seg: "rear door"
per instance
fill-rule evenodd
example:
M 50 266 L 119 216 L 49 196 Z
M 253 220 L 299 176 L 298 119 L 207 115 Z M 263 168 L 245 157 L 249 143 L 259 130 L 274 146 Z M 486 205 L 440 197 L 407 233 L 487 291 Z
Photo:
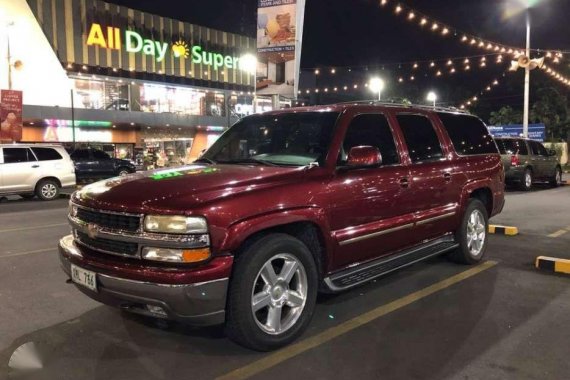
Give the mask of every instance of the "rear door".
M 535 141 L 529 140 L 528 143 L 530 147 L 532 153 L 532 157 L 531 161 L 533 166 L 533 174 L 534 178 L 539 180 L 543 180 L 552 175 L 549 171 L 550 167 L 548 153 L 546 149 L 540 143 Z
M 93 172 L 99 177 L 106 177 L 115 175 L 114 161 L 106 152 L 98 150 L 92 150 L 93 160 Z
M 29 191 L 33 191 L 38 179 L 41 174 L 41 169 L 35 157 L 30 149 L 25 147 L 3 147 L 3 162 L 2 166 L 3 186 L 4 190 L 8 192 Z
M 409 191 L 406 195 L 401 206 L 408 212 L 413 212 L 417 224 L 409 239 L 417 243 L 423 240 L 439 236 L 451 230 L 454 223 L 459 203 L 460 191 L 457 183 L 454 178 L 457 174 L 449 157 L 440 132 L 434 127 L 434 122 L 428 114 L 412 113 L 397 113 L 396 117 L 406 145 L 410 163 L 410 174 Z

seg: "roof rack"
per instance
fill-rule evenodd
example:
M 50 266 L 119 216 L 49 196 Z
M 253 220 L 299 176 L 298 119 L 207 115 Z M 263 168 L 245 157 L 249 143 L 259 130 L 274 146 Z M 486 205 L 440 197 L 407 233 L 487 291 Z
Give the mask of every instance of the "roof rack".
M 364 100 L 354 101 L 335 103 L 333 104 L 342 105 L 348 105 L 352 104 L 359 105 L 375 105 L 410 108 L 419 108 L 424 110 L 428 110 L 442 112 L 453 112 L 458 113 L 469 114 L 469 112 L 455 107 L 432 106 L 419 104 L 415 104 L 407 102 L 395 101 Z

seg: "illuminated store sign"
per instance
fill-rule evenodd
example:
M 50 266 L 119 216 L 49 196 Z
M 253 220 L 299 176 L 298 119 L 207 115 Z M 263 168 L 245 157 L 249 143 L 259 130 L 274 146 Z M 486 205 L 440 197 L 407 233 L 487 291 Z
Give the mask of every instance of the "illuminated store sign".
M 153 56 L 157 62 L 163 61 L 169 51 L 175 58 L 190 58 L 194 64 L 203 64 L 207 66 L 212 66 L 216 70 L 220 68 L 235 69 L 239 68 L 239 58 L 237 57 L 206 51 L 199 45 L 195 45 L 190 48 L 187 43 L 181 40 L 171 44 L 161 41 L 145 38 L 140 34 L 131 30 L 127 30 L 122 33 L 120 29 L 116 27 L 109 27 L 103 28 L 99 23 L 93 23 L 88 34 L 87 43 L 88 46 L 97 46 L 107 49 L 122 50 L 123 48 L 130 53 L 138 53 Z

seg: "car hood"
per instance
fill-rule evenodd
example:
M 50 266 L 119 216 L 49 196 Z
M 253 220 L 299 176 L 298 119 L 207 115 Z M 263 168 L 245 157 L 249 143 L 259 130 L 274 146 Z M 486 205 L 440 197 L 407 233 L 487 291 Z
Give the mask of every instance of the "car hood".
M 150 212 L 177 213 L 191 209 L 222 198 L 237 196 L 245 192 L 258 191 L 265 188 L 298 181 L 303 172 L 302 168 L 237 165 L 190 165 L 180 167 L 136 173 L 127 176 L 113 178 L 88 185 L 74 194 L 73 201 L 88 207 L 118 211 L 146 213 Z

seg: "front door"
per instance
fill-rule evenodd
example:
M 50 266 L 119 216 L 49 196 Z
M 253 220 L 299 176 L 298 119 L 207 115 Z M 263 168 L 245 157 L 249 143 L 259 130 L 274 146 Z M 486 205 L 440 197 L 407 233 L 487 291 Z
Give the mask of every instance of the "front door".
M 334 237 L 338 243 L 338 247 L 334 265 L 339 268 L 386 254 L 401 246 L 413 225 L 413 215 L 403 215 L 401 210 L 404 195 L 407 191 L 408 169 L 401 165 L 401 158 L 396 146 L 392 129 L 385 115 L 369 113 L 355 115 L 348 128 L 342 145 L 336 174 L 329 184 L 327 192 L 331 206 L 329 220 Z M 383 158 L 382 165 L 358 169 L 350 169 L 345 166 L 348 153 L 353 146 L 373 146 L 378 148 Z
M 410 162 L 410 190 L 403 203 L 408 212 L 414 212 L 416 225 L 411 235 L 416 242 L 440 236 L 446 232 L 451 231 L 456 224 L 457 213 L 460 199 L 461 190 L 455 177 L 462 173 L 454 173 L 452 164 L 447 157 L 436 130 L 432 122 L 427 115 L 404 113 L 399 113 L 396 117 L 406 145 Z

